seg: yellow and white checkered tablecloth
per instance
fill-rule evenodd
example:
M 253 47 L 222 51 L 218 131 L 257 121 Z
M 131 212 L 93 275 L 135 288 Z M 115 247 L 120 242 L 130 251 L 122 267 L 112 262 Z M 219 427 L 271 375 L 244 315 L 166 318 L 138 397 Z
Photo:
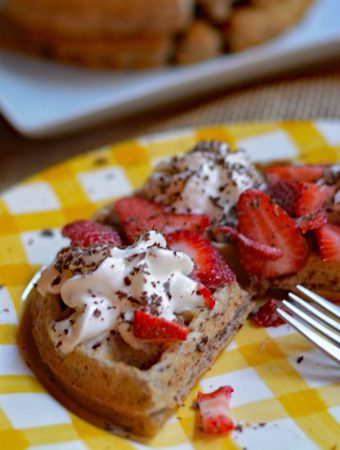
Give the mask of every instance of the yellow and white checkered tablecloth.
M 190 395 L 186 402 L 154 439 L 137 441 L 121 438 L 92 426 L 68 411 L 48 394 L 22 360 L 16 344 L 16 335 L 22 307 L 20 297 L 25 285 L 41 265 L 50 262 L 57 250 L 66 243 L 58 231 L 61 226 L 76 219 L 89 217 L 98 208 L 113 198 L 128 194 L 140 185 L 161 158 L 188 150 L 200 139 L 219 139 L 244 148 L 254 161 L 291 159 L 314 163 L 325 162 L 332 163 L 340 161 L 340 122 L 317 121 L 228 125 L 182 130 L 160 135 L 141 138 L 102 148 L 51 168 L 4 192 L 0 200 L 0 450 L 40 449 L 49 450 L 81 450 L 85 449 L 144 450 L 151 448 L 178 450 L 228 449 L 271 450 L 337 449 L 340 441 L 340 430 L 337 420 L 340 416 L 340 398 L 337 383 L 339 372 L 337 366 L 286 325 L 278 328 L 256 328 L 247 323 L 231 344 L 221 355 Z M 232 402 L 232 411 L 236 422 L 243 425 L 228 437 L 205 437 L 195 427 L 195 413 L 191 405 L 198 389 L 210 390 L 223 384 L 231 384 L 235 390 Z M 304 358 L 300 364 L 296 361 L 302 354 Z

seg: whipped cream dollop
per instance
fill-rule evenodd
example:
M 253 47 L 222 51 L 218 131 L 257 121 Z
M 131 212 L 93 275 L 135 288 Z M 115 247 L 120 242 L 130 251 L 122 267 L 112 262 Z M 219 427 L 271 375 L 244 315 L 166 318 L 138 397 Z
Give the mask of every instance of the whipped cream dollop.
M 160 163 L 147 181 L 143 190 L 143 194 L 150 199 L 157 201 L 171 207 L 174 212 L 181 213 L 203 213 L 209 217 L 212 225 L 233 224 L 236 217 L 234 208 L 241 193 L 245 190 L 251 188 L 263 188 L 265 184 L 263 177 L 250 161 L 246 153 L 241 150 L 231 151 L 227 143 L 211 141 L 200 143 L 191 151 L 181 156 L 176 156 Z
M 54 263 L 44 271 L 37 287 L 40 294 L 44 296 L 48 294 L 60 294 L 64 303 L 74 311 L 69 317 L 51 324 L 51 336 L 57 348 L 65 354 L 71 352 L 78 344 L 90 342 L 96 344 L 109 336 L 111 332 L 119 333 L 125 342 L 135 348 L 143 348 L 144 343 L 133 335 L 132 324 L 135 310 L 140 309 L 169 321 L 176 319 L 176 315 L 204 306 L 204 300 L 200 292 L 198 283 L 189 277 L 194 267 L 192 260 L 188 255 L 168 249 L 165 238 L 159 232 L 151 231 L 141 235 L 134 245 L 124 248 L 101 246 L 90 249 L 66 249 L 61 252 Z

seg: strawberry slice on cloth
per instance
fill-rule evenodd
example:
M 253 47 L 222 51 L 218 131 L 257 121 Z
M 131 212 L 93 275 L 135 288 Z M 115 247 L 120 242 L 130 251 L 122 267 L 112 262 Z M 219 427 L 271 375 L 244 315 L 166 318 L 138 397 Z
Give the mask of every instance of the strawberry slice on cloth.
M 284 324 L 284 320 L 280 317 L 276 310 L 279 305 L 278 301 L 274 299 L 271 299 L 262 305 L 261 305 L 253 317 L 253 321 L 260 327 L 268 327 L 272 326 L 277 327 Z
M 336 225 L 328 224 L 316 229 L 316 234 L 319 248 L 319 252 L 321 257 L 323 261 L 328 262 L 340 262 L 340 227 Z
M 78 245 L 86 248 L 92 245 L 99 244 L 112 244 L 118 247 L 122 245 L 121 239 L 117 231 L 110 227 L 90 220 L 79 220 L 66 225 L 62 230 L 62 235 L 69 238 L 71 241 L 72 245 Z
M 230 414 L 230 403 L 231 395 L 234 391 L 231 386 L 222 386 L 213 392 L 207 393 L 198 392 L 197 401 L 201 417 L 203 433 L 212 434 L 224 434 L 232 431 L 235 427 Z
M 254 189 L 249 189 L 241 194 L 237 205 L 238 221 L 238 228 L 240 232 L 252 240 L 281 250 L 283 255 L 275 260 L 268 260 L 254 256 L 247 246 L 239 245 L 240 261 L 245 271 L 250 274 L 267 278 L 276 277 L 282 275 L 286 275 L 297 272 L 304 266 L 308 253 L 308 248 L 307 243 L 301 234 L 294 221 L 279 205 L 275 204 L 271 198 L 261 191 Z
M 146 231 L 155 230 L 164 233 L 169 233 L 181 229 L 202 232 L 209 226 L 209 219 L 206 215 L 192 214 L 177 214 L 165 211 L 164 205 L 136 196 L 127 197 L 117 200 L 114 206 L 114 211 L 122 225 L 125 233 L 130 243 L 133 243 L 139 235 Z
M 208 288 L 214 290 L 223 285 L 236 281 L 236 277 L 223 258 L 212 244 L 210 240 L 199 234 L 188 230 L 182 230 L 166 235 L 167 242 L 171 250 L 176 251 L 180 251 L 189 255 L 195 264 L 195 268 L 192 274 L 192 277 L 198 280 Z
M 141 310 L 136 310 L 134 314 L 133 329 L 134 336 L 140 339 L 148 340 L 167 341 L 186 340 L 188 333 L 188 328 L 176 322 L 172 322 L 156 316 L 151 315 Z

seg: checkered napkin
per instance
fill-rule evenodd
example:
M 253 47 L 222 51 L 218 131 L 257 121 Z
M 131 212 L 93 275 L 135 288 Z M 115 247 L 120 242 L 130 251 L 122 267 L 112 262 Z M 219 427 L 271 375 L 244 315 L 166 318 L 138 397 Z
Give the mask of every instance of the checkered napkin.
M 93 426 L 72 414 L 47 393 L 25 364 L 19 353 L 16 341 L 17 328 L 21 310 L 20 297 L 25 285 L 40 266 L 49 262 L 60 247 L 67 243 L 58 230 L 66 222 L 90 216 L 94 211 L 113 198 L 128 194 L 140 185 L 160 159 L 186 150 L 202 139 L 220 139 L 245 149 L 253 160 L 261 162 L 285 159 L 333 163 L 340 160 L 340 122 L 298 122 L 247 124 L 189 129 L 135 140 L 102 148 L 54 167 L 5 192 L 0 200 L 0 450 L 40 449 L 49 450 L 81 450 L 85 449 L 144 450 L 151 448 L 178 450 L 229 449 L 267 450 L 308 449 L 335 449 L 339 443 L 340 429 L 336 421 L 340 416 L 340 399 L 336 384 L 339 374 L 337 366 L 286 325 L 278 328 L 256 328 L 247 323 L 191 393 L 186 402 L 154 439 L 137 441 L 112 435 Z M 196 413 L 191 406 L 198 390 L 212 390 L 224 384 L 231 384 L 235 390 L 232 400 L 232 412 L 238 428 L 228 437 L 205 437 L 196 427 Z

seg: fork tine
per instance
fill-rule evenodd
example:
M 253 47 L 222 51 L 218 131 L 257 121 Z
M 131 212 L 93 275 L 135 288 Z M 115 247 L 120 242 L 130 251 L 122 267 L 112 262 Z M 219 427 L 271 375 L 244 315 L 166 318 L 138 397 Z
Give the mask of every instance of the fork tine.
M 333 304 L 327 300 L 310 290 L 301 285 L 297 285 L 296 288 L 310 299 L 322 307 L 335 316 L 339 319 L 340 319 L 340 308 L 334 304 Z
M 333 328 L 338 331 L 340 331 L 340 323 L 338 323 L 335 319 L 331 318 L 328 314 L 323 313 L 320 309 L 316 308 L 309 303 L 292 293 L 289 293 L 288 296 L 302 307 L 318 318 L 326 323 Z
M 321 333 L 326 336 L 330 339 L 339 344 L 340 344 L 340 339 L 336 333 L 335 333 L 315 319 L 301 310 L 297 307 L 286 300 L 283 300 L 282 303 L 286 309 L 294 314 L 317 330 Z
M 295 318 L 282 309 L 278 307 L 277 311 L 280 316 L 315 345 L 339 363 L 340 363 L 340 348 L 335 345 L 322 337 L 317 333 L 312 330 Z

